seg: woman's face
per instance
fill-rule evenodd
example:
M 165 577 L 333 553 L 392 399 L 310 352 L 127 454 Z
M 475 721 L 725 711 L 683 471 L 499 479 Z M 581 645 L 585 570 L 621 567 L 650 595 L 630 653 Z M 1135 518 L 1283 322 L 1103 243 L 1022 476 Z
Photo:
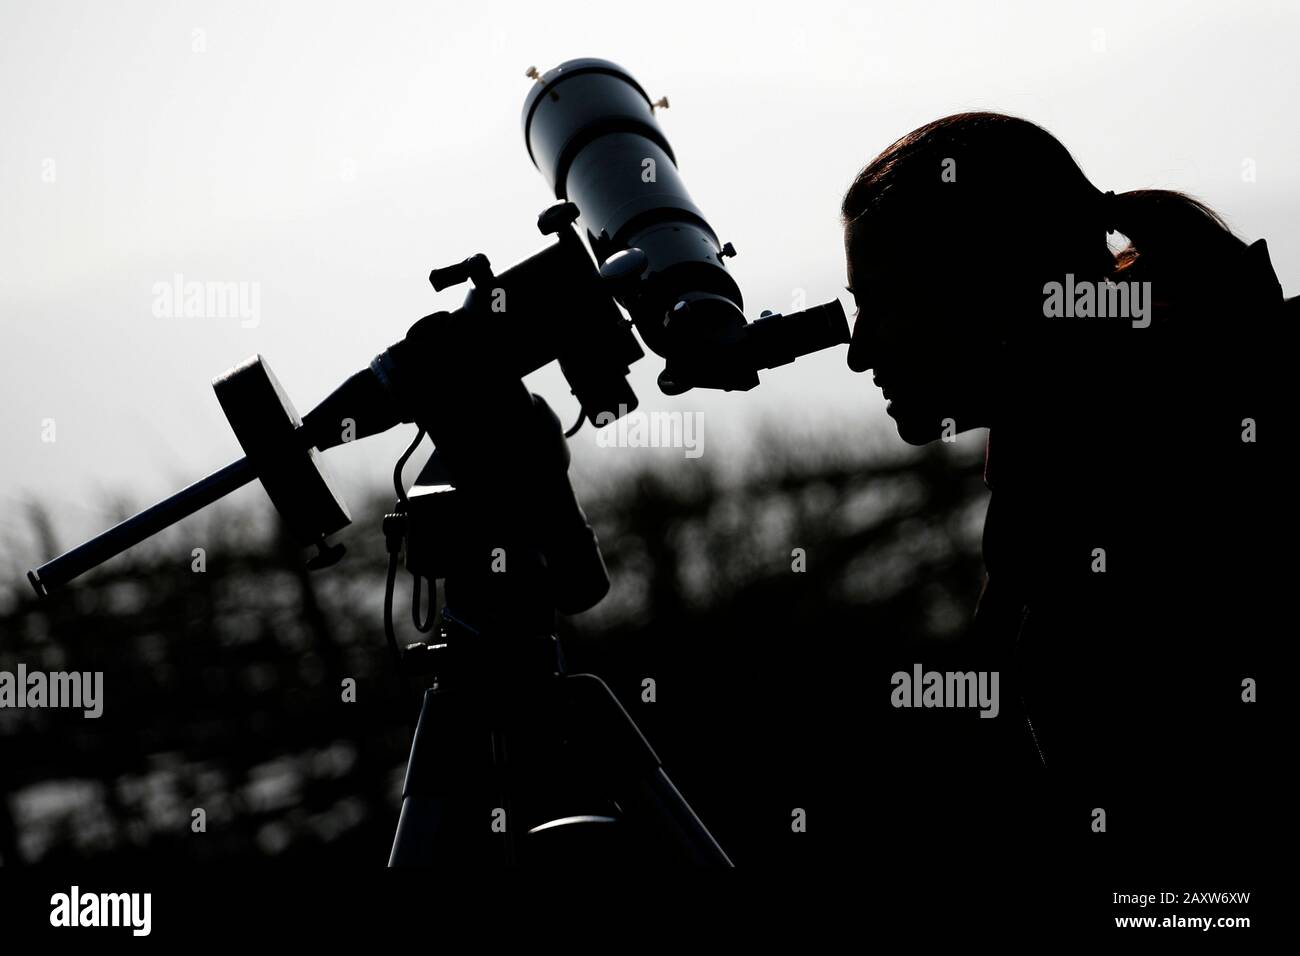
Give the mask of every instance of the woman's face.
M 887 410 L 904 441 L 917 446 L 964 430 L 990 425 L 992 365 L 996 362 L 1001 312 L 991 249 L 980 249 L 978 237 L 960 238 L 941 228 L 918 229 L 905 236 L 894 230 L 872 229 L 870 223 L 860 221 L 846 229 L 848 288 L 859 307 L 848 362 L 856 372 L 870 369 L 887 402 Z

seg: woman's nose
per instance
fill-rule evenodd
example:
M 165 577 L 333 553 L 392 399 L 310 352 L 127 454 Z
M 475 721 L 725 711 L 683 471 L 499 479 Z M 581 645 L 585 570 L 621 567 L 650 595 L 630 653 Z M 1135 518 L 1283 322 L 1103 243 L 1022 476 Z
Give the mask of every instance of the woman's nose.
M 850 369 L 855 372 L 863 372 L 872 367 L 874 350 L 869 342 L 870 336 L 867 323 L 859 311 L 856 318 L 847 355 L 847 362 Z

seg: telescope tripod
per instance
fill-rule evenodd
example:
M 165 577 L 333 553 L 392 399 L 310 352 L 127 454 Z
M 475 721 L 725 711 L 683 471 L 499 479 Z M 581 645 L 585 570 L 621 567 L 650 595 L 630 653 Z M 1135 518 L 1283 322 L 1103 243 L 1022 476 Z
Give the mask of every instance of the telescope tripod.
M 549 596 L 556 572 L 545 552 L 477 513 L 448 482 L 444 464 L 437 452 L 411 490 L 384 521 L 391 563 L 388 601 L 398 553 L 404 542 L 408 566 L 415 575 L 445 573 L 446 600 L 433 642 L 412 644 L 399 654 L 387 607 L 385 628 L 403 674 L 430 677 L 414 732 L 390 866 L 468 863 L 495 865 L 615 862 L 639 854 L 661 855 L 668 862 L 731 866 L 730 860 L 670 780 L 652 748 L 606 684 L 593 674 L 568 674 L 555 630 L 556 612 Z M 532 419 L 562 443 L 557 424 L 548 410 Z
M 730 866 L 731 862 L 668 777 L 651 747 L 605 683 L 591 674 L 565 674 L 557 640 L 549 635 L 503 634 L 477 630 L 456 618 L 446 618 L 426 656 L 437 658 L 438 675 L 434 686 L 425 692 L 405 778 L 402 806 L 390 857 L 390 867 L 475 862 L 494 865 L 612 862 L 638 852 L 665 852 L 667 862 Z
M 301 418 L 262 357 L 256 355 L 212 383 L 246 456 L 28 573 L 35 592 L 46 598 L 83 573 L 257 478 L 294 537 L 319 551 L 308 565 L 321 569 L 340 559 L 344 549 L 327 538 L 352 520 L 321 464 L 319 452 L 414 421 L 438 449 L 408 497 L 398 484 L 399 507 L 384 523 L 390 552 L 389 606 L 400 550 L 416 580 L 445 581 L 448 602 L 437 641 L 399 650 L 387 608 L 384 628 L 401 673 L 431 677 L 415 733 L 391 864 L 476 859 L 533 862 L 553 845 L 598 856 L 621 842 L 671 850 L 679 859 L 722 865 L 731 863 L 662 770 L 656 755 L 609 689 L 595 676 L 566 674 L 555 636 L 555 613 L 577 614 L 598 604 L 610 585 L 598 544 L 569 483 L 566 436 L 546 403 L 523 387 L 522 377 L 557 360 L 581 409 L 581 418 L 599 427 L 638 407 L 626 376 L 643 353 L 614 298 L 652 320 L 644 330 L 674 357 L 659 384 L 672 394 L 692 385 L 746 389 L 758 384 L 757 372 L 849 339 L 839 300 L 787 315 L 768 313 L 746 325 L 732 281 L 717 286 L 723 253 L 680 238 L 703 235 L 703 218 L 686 209 L 691 229 L 639 217 L 648 250 L 630 246 L 611 253 L 596 269 L 575 228 L 578 206 L 565 200 L 544 209 L 536 224 L 550 244 L 500 273 L 480 254 L 429 274 L 437 291 L 467 281 L 473 284 L 459 310 L 432 313 Z

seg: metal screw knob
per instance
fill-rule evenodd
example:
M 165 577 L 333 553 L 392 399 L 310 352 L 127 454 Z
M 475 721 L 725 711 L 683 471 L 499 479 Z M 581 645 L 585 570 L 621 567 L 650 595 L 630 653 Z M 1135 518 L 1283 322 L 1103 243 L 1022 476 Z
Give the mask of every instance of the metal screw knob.
M 576 204 L 570 201 L 555 203 L 539 215 L 537 223 L 540 232 L 544 235 L 551 235 L 555 234 L 578 219 L 580 213 Z

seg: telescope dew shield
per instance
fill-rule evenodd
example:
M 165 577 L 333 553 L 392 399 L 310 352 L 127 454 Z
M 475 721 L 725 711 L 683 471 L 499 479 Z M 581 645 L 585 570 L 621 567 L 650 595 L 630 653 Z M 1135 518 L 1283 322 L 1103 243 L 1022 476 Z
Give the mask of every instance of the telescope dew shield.
M 580 59 L 565 62 L 538 78 L 525 101 L 522 117 L 524 139 L 532 160 L 554 190 L 556 198 L 574 202 L 597 262 L 603 264 L 612 256 L 630 248 L 640 249 L 646 256 L 639 283 L 627 284 L 617 293 L 649 348 L 668 359 L 707 345 L 719 331 L 715 313 L 709 330 L 665 326 L 664 316 L 685 294 L 715 295 L 724 307 L 726 332 L 745 326 L 741 290 L 725 267 L 723 246 L 683 185 L 671 147 L 641 86 L 621 67 L 602 59 Z

